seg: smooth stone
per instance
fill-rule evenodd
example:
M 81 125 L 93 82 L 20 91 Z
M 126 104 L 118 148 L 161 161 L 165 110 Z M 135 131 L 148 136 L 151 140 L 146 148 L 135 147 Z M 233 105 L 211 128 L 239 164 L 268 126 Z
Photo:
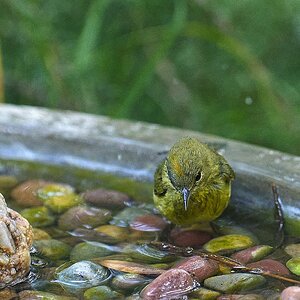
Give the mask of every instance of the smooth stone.
M 157 238 L 157 232 L 149 231 L 140 231 L 132 229 L 131 230 L 128 237 L 128 242 L 138 243 L 138 242 L 142 243 L 142 242 L 146 243 L 147 242 L 149 243 Z
M 196 284 L 192 277 L 189 273 L 182 269 L 170 269 L 156 278 L 142 290 L 140 294 L 143 300 L 171 299 L 177 299 L 176 297 L 182 296 L 188 294 L 194 290 L 197 285 Z
M 292 257 L 300 257 L 300 244 L 289 244 L 291 245 L 287 245 L 284 249 L 286 253 Z
M 52 293 L 41 291 L 29 290 L 25 290 L 23 291 L 22 291 L 18 294 L 19 298 L 17 299 L 22 300 L 76 300 L 77 298 L 69 296 L 57 295 Z
M 294 274 L 300 276 L 300 257 L 295 257 L 291 258 L 291 259 L 287 261 L 286 265 L 289 270 Z
M 44 240 L 40 240 L 34 241 L 33 245 L 36 249 L 38 253 L 36 254 L 50 259 L 53 260 L 57 260 L 64 259 L 68 258 L 69 255 L 71 250 L 71 247 L 65 243 L 58 240 L 52 239 L 48 239 Z
M 140 216 L 136 218 L 130 223 L 130 227 L 135 230 L 142 231 L 148 231 L 152 232 L 161 231 L 165 229 L 167 225 L 167 222 L 161 217 L 156 215 L 150 214 L 146 215 Z
M 217 298 L 217 300 L 262 300 L 267 299 L 262 296 L 263 295 L 255 294 L 247 294 L 243 295 L 237 294 L 230 294 L 228 295 L 222 295 Z
M 88 203 L 94 206 L 106 208 L 111 209 L 123 209 L 131 203 L 131 201 L 130 197 L 126 194 L 113 190 L 112 190 L 100 188 L 99 189 L 89 190 L 83 193 L 82 194 L 83 199 Z
M 36 206 L 38 207 L 34 207 L 22 210 L 20 213 L 25 219 L 27 219 L 30 224 L 34 227 L 45 227 L 54 224 L 55 220 L 55 218 L 47 207 L 41 206 Z
M 263 276 L 243 273 L 235 273 L 233 274 L 220 275 L 207 278 L 204 282 L 204 287 L 215 290 L 225 293 L 233 293 L 241 291 L 247 291 L 258 287 L 264 284 L 266 280 Z
M 73 264 L 65 268 L 64 269 L 65 265 L 63 265 L 57 269 L 57 272 L 55 273 L 56 281 L 67 291 L 71 293 L 75 294 L 84 290 L 91 287 L 99 285 L 107 280 L 110 276 L 109 270 L 101 266 L 90 261 L 81 261 Z
M 43 205 L 43 201 L 37 196 L 37 190 L 42 187 L 49 184 L 50 182 L 42 180 L 36 179 L 32 180 L 28 180 L 16 186 L 11 192 L 11 196 L 16 202 L 19 206 L 26 207 L 39 206 Z
M 124 253 L 130 256 L 130 257 L 143 263 L 157 263 L 170 262 L 175 260 L 177 256 L 167 253 L 169 252 L 159 250 L 146 244 L 138 245 L 131 244 L 125 247 L 124 246 L 123 253 Z
M 128 228 L 124 227 L 121 227 L 113 225 L 104 225 L 100 226 L 93 229 L 98 232 L 106 235 L 114 240 L 114 243 L 117 243 L 122 242 L 127 240 L 129 235 L 129 231 Z
M 111 219 L 111 212 L 108 210 L 94 207 L 80 206 L 72 207 L 59 217 L 58 221 L 58 225 L 60 229 L 65 230 L 71 230 L 82 227 L 85 228 L 92 228 L 100 225 L 105 224 Z
M 298 286 L 292 286 L 285 288 L 282 292 L 280 298 L 282 300 L 299 300 L 300 298 L 300 287 Z
M 247 267 L 256 268 L 260 269 L 266 272 L 269 272 L 280 275 L 290 275 L 290 273 L 286 266 L 281 263 L 281 262 L 271 259 L 266 259 L 247 264 Z
M 152 281 L 152 280 L 145 276 L 138 274 L 134 274 L 127 273 L 123 274 L 119 274 L 114 277 L 111 282 L 111 287 L 117 291 L 122 291 L 131 292 L 137 289 L 141 289 L 143 287 L 148 283 Z
M 205 279 L 214 275 L 218 273 L 219 269 L 218 263 L 215 261 L 210 259 L 206 259 L 199 256 L 194 256 L 185 259 L 175 265 L 174 268 L 179 269 L 183 269 L 193 275 L 197 281 L 201 282 Z
M 74 261 L 89 260 L 95 258 L 104 257 L 113 254 L 115 249 L 112 247 L 102 243 L 96 242 L 92 242 L 88 241 L 90 242 L 85 242 L 77 244 L 72 250 L 70 255 L 70 259 Z
M 197 230 L 187 230 L 176 228 L 171 231 L 170 235 L 170 239 L 171 243 L 177 246 L 182 247 L 188 247 L 199 248 L 201 247 L 210 240 L 212 239 L 212 235 L 209 233 L 205 231 Z
M 231 255 L 231 258 L 243 264 L 245 264 L 259 260 L 268 255 L 273 251 L 273 247 L 266 245 L 256 245 L 258 246 L 251 247 L 244 250 L 239 251 Z
M 0 291 L 0 299 L 10 300 L 17 299 L 17 295 L 15 291 L 9 288 L 5 288 L 1 290 Z
M 75 240 L 77 244 L 78 243 L 78 239 L 84 241 L 91 241 L 100 242 L 108 244 L 115 244 L 119 242 L 117 239 L 104 233 L 100 232 L 97 231 L 93 229 L 77 228 L 77 229 L 70 231 L 67 232 L 74 238 L 74 242 Z
M 83 297 L 84 300 L 101 300 L 118 299 L 122 299 L 122 294 L 112 290 L 110 287 L 106 286 L 97 286 L 88 289 L 84 292 Z
M 54 197 L 58 197 L 74 193 L 74 188 L 71 186 L 67 184 L 55 183 L 51 182 L 39 188 L 36 192 L 37 196 L 44 202 Z
M 151 212 L 150 211 L 144 208 L 136 207 L 127 207 L 113 217 L 113 219 L 109 223 L 117 226 L 126 227 L 138 217 L 149 214 Z
M 110 269 L 122 272 L 134 274 L 147 275 L 159 275 L 161 274 L 165 271 L 161 269 L 154 266 L 140 263 L 130 262 L 132 261 L 127 261 L 125 256 L 124 260 L 118 260 L 114 258 L 112 259 L 106 259 L 94 261 Z
M 35 241 L 40 240 L 51 239 L 51 236 L 45 231 L 41 229 L 37 228 L 33 228 L 32 231 L 33 229 L 33 240 Z
M 37 190 L 37 194 L 39 198 L 43 201 L 44 205 L 46 206 L 54 212 L 59 214 L 66 211 L 70 208 L 78 205 L 82 203 L 83 199 L 78 195 L 74 193 L 74 188 L 68 185 L 58 184 L 49 184 Z
M 228 253 L 248 248 L 254 245 L 254 242 L 249 236 L 232 234 L 233 235 L 226 235 L 215 238 L 203 245 L 203 248 L 207 251 L 213 253 Z
M 202 287 L 194 291 L 190 294 L 191 298 L 193 298 L 203 300 L 216 300 L 221 294 L 219 292 L 211 290 Z

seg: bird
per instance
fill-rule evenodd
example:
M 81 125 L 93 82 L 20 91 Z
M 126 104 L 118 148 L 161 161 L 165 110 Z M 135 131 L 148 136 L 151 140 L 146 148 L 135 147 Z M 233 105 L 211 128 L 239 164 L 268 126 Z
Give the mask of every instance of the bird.
M 153 196 L 154 204 L 162 215 L 174 224 L 182 226 L 192 225 L 196 223 L 212 221 L 219 217 L 228 205 L 231 193 L 231 183 L 235 176 L 235 174 L 232 168 L 222 155 L 218 154 L 215 150 L 211 148 L 206 144 L 193 137 L 184 137 L 175 143 L 169 151 L 166 157 L 158 166 L 154 175 L 154 181 Z

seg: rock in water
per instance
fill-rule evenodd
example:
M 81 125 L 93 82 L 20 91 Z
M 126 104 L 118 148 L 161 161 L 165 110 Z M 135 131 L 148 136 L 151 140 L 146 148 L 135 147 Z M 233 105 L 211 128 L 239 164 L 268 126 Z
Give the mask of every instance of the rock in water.
M 0 289 L 9 284 L 14 284 L 21 281 L 26 276 L 29 271 L 31 261 L 29 252 L 32 242 L 32 230 L 31 226 L 26 219 L 25 219 L 18 213 L 7 207 L 4 197 L 0 193 Z

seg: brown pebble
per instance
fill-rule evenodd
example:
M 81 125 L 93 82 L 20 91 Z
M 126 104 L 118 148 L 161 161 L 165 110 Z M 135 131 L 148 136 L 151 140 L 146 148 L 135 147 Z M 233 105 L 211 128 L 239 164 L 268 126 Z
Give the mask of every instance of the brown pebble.
M 258 245 L 242 250 L 241 250 L 231 255 L 231 258 L 243 264 L 247 264 L 261 259 L 266 256 L 271 252 L 273 248 L 269 246 L 263 245 Z
M 299 300 L 300 298 L 300 287 L 298 286 L 291 286 L 286 288 L 282 291 L 280 299 L 283 300 Z
M 206 259 L 199 256 L 194 256 L 185 259 L 180 262 L 176 264 L 175 268 L 182 269 L 183 269 L 191 274 L 200 282 L 218 273 L 219 269 L 218 263 L 217 262 L 210 259 Z
M 195 283 L 191 275 L 186 271 L 182 269 L 170 269 L 159 276 L 155 279 L 142 290 L 141 295 L 142 299 L 145 300 L 171 299 L 177 299 L 176 297 L 190 293 L 195 287 Z
M 207 242 L 212 238 L 211 234 L 205 231 L 197 230 L 184 230 L 177 228 L 176 228 L 171 231 L 170 235 L 170 239 L 171 243 L 177 246 L 182 247 L 188 247 L 199 248 Z
M 33 180 L 29 180 L 22 183 L 17 186 L 11 191 L 11 195 L 13 199 L 17 202 L 17 204 L 23 207 L 41 206 L 44 203 L 38 198 L 37 193 L 38 189 L 39 189 L 51 183 L 43 180 L 35 179 Z
M 263 260 L 262 260 L 248 264 L 246 265 L 249 267 L 254 268 L 258 268 L 266 272 L 269 272 L 280 275 L 290 275 L 290 273 L 288 269 L 282 263 L 272 259 L 265 259 Z
M 90 190 L 83 193 L 82 194 L 83 199 L 88 203 L 99 207 L 114 209 L 120 209 L 124 208 L 131 202 L 130 198 L 127 194 L 123 193 L 113 190 L 99 188 L 99 189 Z
M 133 221 L 130 223 L 130 227 L 135 230 L 142 231 L 162 231 L 167 225 L 166 221 L 162 220 L 164 219 L 158 216 L 149 214 L 150 215 L 145 215 L 139 216 Z

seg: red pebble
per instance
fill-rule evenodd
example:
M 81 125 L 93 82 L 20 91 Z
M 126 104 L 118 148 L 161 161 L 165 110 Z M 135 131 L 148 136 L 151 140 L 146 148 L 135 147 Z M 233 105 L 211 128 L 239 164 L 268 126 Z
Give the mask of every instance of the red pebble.
M 204 231 L 198 230 L 181 230 L 175 229 L 171 231 L 170 237 L 171 243 L 177 246 L 182 247 L 188 247 L 199 248 L 207 242 L 212 239 L 212 237 L 210 233 Z
M 286 266 L 282 264 L 282 263 L 272 259 L 266 259 L 262 260 L 248 264 L 246 265 L 249 267 L 254 268 L 258 268 L 266 272 L 269 272 L 280 275 L 289 275 L 290 273 Z
M 219 267 L 217 262 L 213 260 L 200 257 L 201 256 L 192 256 L 194 257 L 187 258 L 178 263 L 174 268 L 183 269 L 196 277 L 194 278 L 200 282 L 205 280 L 205 279 L 214 275 L 219 271 Z

